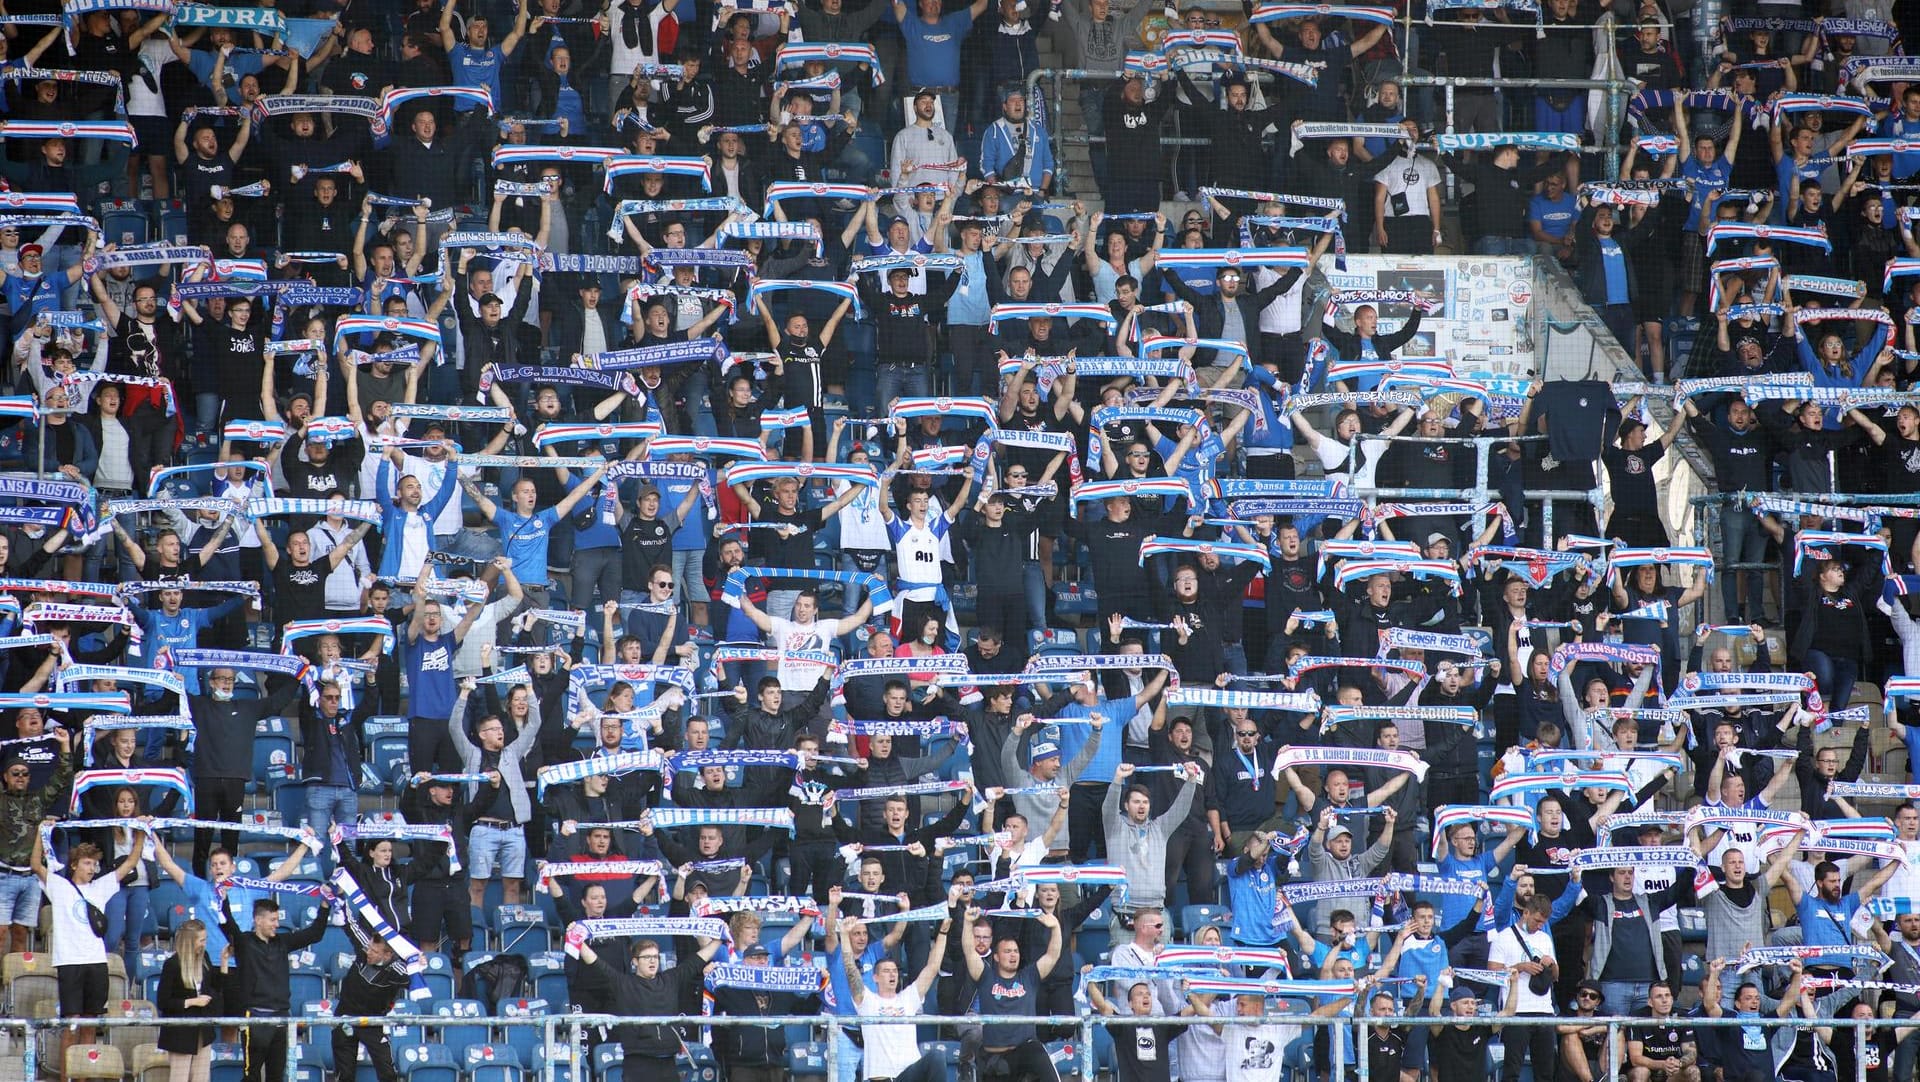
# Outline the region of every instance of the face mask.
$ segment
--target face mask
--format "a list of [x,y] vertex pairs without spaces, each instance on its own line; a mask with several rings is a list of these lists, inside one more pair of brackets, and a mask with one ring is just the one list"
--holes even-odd
[[923,643],[930,646],[934,644],[938,637],[938,632],[927,632],[922,637]]
[[223,690],[215,688],[212,692],[212,698],[217,702],[224,702],[231,701],[234,693],[230,690]]

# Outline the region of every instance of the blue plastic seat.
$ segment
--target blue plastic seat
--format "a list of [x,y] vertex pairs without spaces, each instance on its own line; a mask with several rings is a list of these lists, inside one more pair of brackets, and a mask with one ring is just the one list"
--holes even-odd
[[241,1046],[235,1043],[217,1042],[210,1046],[210,1062],[209,1082],[242,1082],[244,1075],[244,1052]]
[[404,1053],[396,1056],[397,1065],[403,1077],[411,1082],[461,1082],[461,1069],[452,1052],[442,1044],[426,1044],[407,1048]]
[[[521,1065],[531,1064],[543,1040],[543,1030],[532,1026],[520,1025],[501,1027],[505,1049],[511,1052],[515,1062]],[[540,1017],[565,1008],[565,1001],[557,1001],[557,1007],[544,998],[501,1000],[496,1007],[499,1016],[507,1018]],[[496,1043],[495,1048],[503,1047]]]
[[493,935],[499,952],[526,955],[544,952],[552,949],[551,932],[544,913],[537,907],[520,905],[503,905],[494,910]]
[[680,1082],[719,1082],[719,1068],[712,1049],[703,1044],[689,1043],[678,1063]]
[[451,961],[446,954],[438,952],[425,954],[426,969],[420,975],[428,990],[432,1001],[451,1000],[454,996],[454,979]]
[[477,1000],[463,999],[433,1000],[428,1012],[437,1018],[467,1020],[445,1022],[431,1027],[438,1031],[441,1045],[452,1048],[462,1048],[475,1044],[484,1044],[490,1042],[490,1030],[485,1021],[487,1016],[484,1004]]
[[248,784],[248,792],[259,792],[263,786],[266,791],[272,791],[285,782],[297,777],[297,762],[293,740],[289,735],[256,735],[253,751],[252,777]]
[[528,955],[526,962],[526,973],[534,979],[534,995],[559,1009],[571,1001],[566,986],[566,955],[556,950]]
[[1230,921],[1231,915],[1228,907],[1216,904],[1189,904],[1179,910],[1179,931],[1183,938],[1189,940],[1199,928],[1207,924]]
[[787,1053],[787,1069],[789,1077],[798,1078],[804,1077],[819,1078],[827,1078],[826,1047],[823,1041],[810,1041],[798,1044],[790,1044]]
[[335,1064],[330,1033],[321,1031],[316,1027],[315,1040],[301,1045],[296,1049],[297,1061],[303,1066],[312,1066],[329,1073],[333,1071]]
[[601,1044],[594,1050],[593,1061],[595,1082],[622,1082],[624,1067],[624,1056],[622,1048],[618,1044],[609,1042]]

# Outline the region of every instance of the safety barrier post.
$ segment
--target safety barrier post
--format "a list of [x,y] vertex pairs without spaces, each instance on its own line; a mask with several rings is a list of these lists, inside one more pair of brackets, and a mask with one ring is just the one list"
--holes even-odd
[[826,1026],[825,1065],[828,1082],[838,1082],[839,1076],[839,1055],[840,1023],[837,1015],[827,1014],[823,1016]]
[[1854,1029],[1855,1042],[1856,1070],[1855,1082],[1868,1082],[1866,1047],[1869,1038],[1867,1026],[1856,1021]]
[[1082,1082],[1093,1082],[1096,1072],[1093,1036],[1094,1015],[1088,1014],[1081,1017],[1079,1025],[1079,1070]]
[[292,1080],[297,1078],[299,1061],[298,1020],[291,1012],[286,1022],[285,1051],[285,1079]]

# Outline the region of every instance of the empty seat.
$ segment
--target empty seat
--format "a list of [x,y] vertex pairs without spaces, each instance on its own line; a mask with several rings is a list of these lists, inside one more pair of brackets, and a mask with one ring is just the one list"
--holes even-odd
[[99,1044],[79,1044],[67,1049],[64,1061],[64,1074],[67,1079],[103,1079],[118,1082],[125,1073],[125,1064],[120,1051],[111,1045]]

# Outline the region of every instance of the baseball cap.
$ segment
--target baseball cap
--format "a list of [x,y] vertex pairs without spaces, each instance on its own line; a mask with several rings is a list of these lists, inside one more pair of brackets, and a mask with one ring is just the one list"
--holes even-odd
[[1327,840],[1329,841],[1341,836],[1349,836],[1353,833],[1350,828],[1344,825],[1336,824],[1328,831]]
[[17,254],[22,257],[30,255],[42,255],[44,251],[43,246],[37,243],[31,243],[20,246]]
[[500,304],[504,304],[503,299],[496,293],[488,293],[480,298],[479,303],[482,307],[489,305]]
[[764,944],[754,944],[743,950],[743,957],[748,958],[759,956],[766,957],[770,957],[770,950]]
[[1442,532],[1435,532],[1428,535],[1426,539],[1426,545],[1430,546],[1437,543],[1445,542],[1450,543],[1452,539]]
[[1477,1000],[1480,996],[1469,986],[1463,984],[1454,986],[1449,996],[1449,1002],[1459,1002],[1463,1000]]
[[1061,752],[1057,744],[1049,741],[1041,741],[1035,743],[1032,747],[1030,759],[1034,762],[1049,758],[1056,758],[1060,756]]

